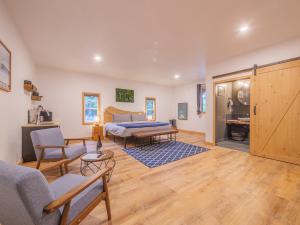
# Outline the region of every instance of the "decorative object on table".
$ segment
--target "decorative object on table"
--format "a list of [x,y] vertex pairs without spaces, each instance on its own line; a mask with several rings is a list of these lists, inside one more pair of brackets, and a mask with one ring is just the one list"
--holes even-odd
[[6,47],[2,41],[0,41],[0,89],[5,91],[10,92],[11,90],[11,67],[12,55],[10,50]]
[[133,103],[134,101],[134,90],[125,89],[117,88],[116,89],[116,102],[126,102]]
[[108,177],[108,182],[110,181],[116,162],[114,158],[114,152],[109,150],[104,150],[101,155],[100,155],[96,153],[89,153],[84,155],[80,158],[81,160],[81,164],[80,171],[83,176],[87,176],[89,172],[93,173],[94,174],[100,171],[100,170],[104,170],[109,168],[110,170]]
[[97,154],[101,155],[102,153],[101,149],[103,145],[102,144],[101,138],[99,135],[96,147],[96,150]]
[[188,103],[178,103],[178,119],[181,120],[187,120],[188,118]]
[[221,85],[218,85],[217,88],[217,96],[225,96],[226,94],[226,90],[225,86]]
[[205,152],[209,150],[209,149],[203,147],[192,145],[176,141],[178,142],[167,142],[146,146],[145,146],[142,151],[139,147],[123,148],[123,151],[130,155],[142,163],[147,167],[152,168],[166,164],[175,161],[197,154]]

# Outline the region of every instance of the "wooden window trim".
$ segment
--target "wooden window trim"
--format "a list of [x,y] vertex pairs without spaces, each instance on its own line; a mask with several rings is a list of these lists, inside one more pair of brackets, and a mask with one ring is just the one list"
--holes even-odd
[[98,93],[83,92],[82,95],[82,125],[93,125],[94,123],[95,122],[87,123],[85,121],[85,104],[84,100],[85,96],[94,96],[98,97],[98,111],[97,115],[100,119],[99,122],[99,124],[101,119],[100,116],[100,94]]
[[148,120],[151,121],[156,121],[156,98],[152,97],[146,97],[145,100],[145,113],[147,118],[147,103],[146,105],[147,101],[148,100],[154,100],[154,116],[153,120]]

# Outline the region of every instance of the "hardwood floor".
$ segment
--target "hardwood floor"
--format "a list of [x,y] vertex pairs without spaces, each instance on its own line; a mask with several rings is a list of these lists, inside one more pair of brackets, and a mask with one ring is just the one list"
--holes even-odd
[[[109,186],[112,214],[112,222],[107,222],[104,201],[83,221],[82,225],[110,224],[135,225],[141,224],[154,225],[163,225],[167,224],[178,225],[257,225],[293,225],[300,224],[300,166],[254,156],[243,152],[215,147],[210,151],[152,169],[146,167],[121,150],[120,146],[110,141],[106,141],[103,148],[114,150],[117,164]],[[196,145],[203,145],[203,136],[195,134],[180,132],[178,136],[178,140]],[[79,173],[79,161],[70,165],[70,172]],[[47,177],[50,182],[60,174],[54,170],[52,173],[47,172]]]

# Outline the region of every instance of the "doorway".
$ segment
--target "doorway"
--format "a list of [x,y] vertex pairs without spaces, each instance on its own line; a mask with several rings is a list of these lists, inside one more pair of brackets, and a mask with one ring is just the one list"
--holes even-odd
[[238,79],[224,81],[220,81],[215,84],[215,91],[214,95],[215,101],[215,142],[217,146],[233,149],[245,152],[249,152],[249,144],[250,122],[250,78],[242,78]]

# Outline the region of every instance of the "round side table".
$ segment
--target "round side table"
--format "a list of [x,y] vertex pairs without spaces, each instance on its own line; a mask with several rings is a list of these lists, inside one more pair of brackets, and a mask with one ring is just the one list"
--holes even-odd
[[107,168],[111,168],[111,169],[108,176],[108,182],[110,181],[116,162],[114,158],[114,152],[113,152],[109,150],[104,150],[101,155],[94,153],[88,153],[82,156],[81,157],[81,164],[80,171],[83,176],[87,176],[88,171],[90,171],[94,174],[103,169]]

